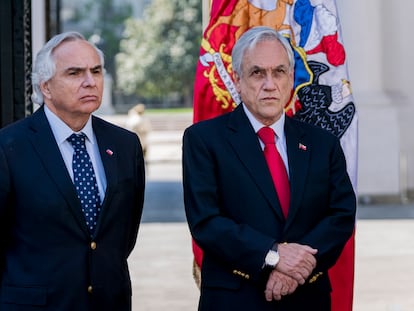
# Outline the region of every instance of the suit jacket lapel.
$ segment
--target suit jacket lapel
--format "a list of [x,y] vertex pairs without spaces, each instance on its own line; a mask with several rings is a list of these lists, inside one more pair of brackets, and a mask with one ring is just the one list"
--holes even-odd
[[284,218],[278,201],[276,192],[274,188],[270,173],[268,168],[256,134],[242,108],[240,104],[233,112],[230,117],[228,125],[227,138],[229,142],[254,181],[271,206],[273,207],[280,219]]
[[42,106],[30,117],[29,130],[30,132],[28,137],[32,144],[34,149],[37,153],[50,178],[54,181],[60,193],[66,201],[79,225],[88,236],[89,234],[77,195],[76,190],[70,177],[59,149],[57,145]]
[[293,121],[288,117],[286,117],[285,126],[285,131],[287,146],[291,193],[291,201],[285,230],[287,230],[294,220],[295,215],[299,210],[300,208],[305,185],[306,177],[308,173],[311,148],[312,147],[306,137],[306,133],[300,128],[292,126]]

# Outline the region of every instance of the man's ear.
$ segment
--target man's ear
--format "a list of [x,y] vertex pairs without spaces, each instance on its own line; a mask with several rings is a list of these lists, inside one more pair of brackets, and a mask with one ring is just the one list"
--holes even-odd
[[289,75],[289,82],[290,86],[294,91],[294,85],[295,79],[294,74],[294,70],[290,70]]
[[237,72],[233,72],[233,79],[236,89],[236,90],[239,94],[241,90],[240,87],[240,77],[238,73]]
[[40,83],[40,88],[42,92],[43,96],[50,99],[51,98],[51,94],[49,88],[48,82],[44,82]]

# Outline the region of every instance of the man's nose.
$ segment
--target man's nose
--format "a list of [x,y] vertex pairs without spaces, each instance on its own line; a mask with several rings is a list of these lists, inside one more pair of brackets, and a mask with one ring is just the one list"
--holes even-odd
[[85,73],[83,84],[83,86],[92,86],[96,85],[96,83],[95,78],[91,72],[87,71]]
[[269,89],[272,90],[277,88],[277,85],[275,77],[272,77],[274,76],[270,74],[266,74],[265,78],[264,79],[263,86],[265,89]]

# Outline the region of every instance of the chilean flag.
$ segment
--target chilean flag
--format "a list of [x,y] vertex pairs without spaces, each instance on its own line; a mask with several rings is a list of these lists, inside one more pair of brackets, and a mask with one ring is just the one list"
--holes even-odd
[[[197,65],[194,89],[194,122],[211,118],[233,110],[240,101],[232,80],[231,50],[239,36],[253,26],[266,26],[274,28],[290,39],[295,55],[295,84],[292,100],[285,108],[286,113],[290,116],[321,127],[331,132],[339,138],[347,159],[347,169],[356,193],[358,131],[356,110],[353,99],[346,63],[346,55],[342,40],[340,24],[335,0],[278,0],[273,1],[253,0],[211,0],[210,19],[202,38],[199,60]],[[352,311],[353,302],[355,235],[352,234],[335,266],[330,269],[329,274],[333,289],[332,294],[332,311]],[[204,253],[193,241],[194,264],[196,282]],[[307,147],[302,145],[302,149]]]

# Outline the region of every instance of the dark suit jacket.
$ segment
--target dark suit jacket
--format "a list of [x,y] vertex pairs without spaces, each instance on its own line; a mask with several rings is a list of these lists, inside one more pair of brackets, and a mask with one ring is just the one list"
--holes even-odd
[[[135,244],[143,206],[144,192],[144,163],[140,144],[137,135],[95,117],[92,121],[107,179],[107,187],[94,238],[90,237],[76,192],[42,107],[32,115],[0,131],[0,310],[65,310],[69,311],[98,310],[131,310],[131,284],[127,264],[127,258]],[[88,292],[88,286],[92,286],[92,293]],[[107,149],[113,151],[112,155],[108,154]]]
[[[318,302],[329,300],[330,286],[327,271],[335,262],[354,228],[356,202],[354,192],[346,170],[346,162],[338,139],[328,132],[290,118],[286,118],[285,126],[291,190],[291,202],[287,221],[283,217],[267,165],[257,137],[241,106],[231,113],[192,125],[185,131],[183,139],[183,178],[186,215],[193,238],[204,251],[202,267],[202,281],[200,303],[200,310],[328,310]],[[309,245],[318,249],[317,266],[306,285],[300,286],[294,294],[287,296],[279,303],[266,303],[264,297],[264,283],[268,276],[262,268],[266,254],[274,242],[292,242]]]

